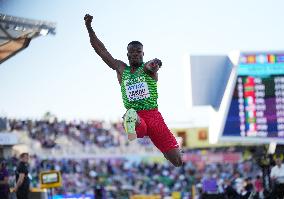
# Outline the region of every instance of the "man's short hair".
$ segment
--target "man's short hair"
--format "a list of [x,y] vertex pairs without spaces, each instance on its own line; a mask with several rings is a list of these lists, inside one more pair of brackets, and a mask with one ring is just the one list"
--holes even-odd
[[137,41],[131,41],[128,45],[128,46],[131,45],[139,45],[143,47],[143,44],[141,42]]
[[26,157],[24,156],[28,156],[30,155],[26,152],[22,153],[21,153],[19,157],[22,158]]

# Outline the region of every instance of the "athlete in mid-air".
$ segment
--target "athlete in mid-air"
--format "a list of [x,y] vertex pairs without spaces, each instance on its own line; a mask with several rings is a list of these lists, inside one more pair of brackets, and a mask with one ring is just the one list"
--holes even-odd
[[157,98],[158,98],[157,88],[158,74],[157,72],[162,65],[162,62],[158,59],[154,59],[145,63],[143,61],[144,52],[143,51],[143,45],[138,41],[133,41],[128,44],[127,49],[127,53],[129,65],[120,60],[114,59],[103,44],[96,35],[91,25],[93,16],[86,14],[84,18],[86,27],[88,31],[90,42],[95,51],[110,68],[116,71],[118,81],[121,87],[122,96],[124,105],[127,110],[124,116],[124,127],[130,141],[136,138],[142,138],[145,136],[149,136],[154,145],[164,154],[165,158],[169,160],[174,166],[178,167],[182,165],[181,153],[177,141],[165,123],[161,114],[158,110]]

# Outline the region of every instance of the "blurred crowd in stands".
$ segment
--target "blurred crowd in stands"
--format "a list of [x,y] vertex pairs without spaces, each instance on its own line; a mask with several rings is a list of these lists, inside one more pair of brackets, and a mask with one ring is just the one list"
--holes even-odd
[[[54,189],[54,194],[93,193],[95,189],[106,193],[108,198],[126,198],[130,194],[158,194],[162,196],[168,196],[175,191],[181,192],[184,198],[191,198],[193,192],[197,198],[201,198],[209,194],[216,194],[223,198],[230,198],[234,199],[249,198],[252,192],[255,193],[253,198],[262,198],[263,194],[262,175],[261,169],[255,161],[251,158],[242,158],[237,162],[200,162],[198,161],[194,162],[188,159],[181,168],[175,168],[166,161],[157,163],[153,162],[133,161],[122,157],[94,158],[85,159],[79,158],[70,158],[44,159],[38,154],[34,153],[31,157],[29,166],[30,170],[32,187],[39,187],[39,174],[41,171],[56,170],[61,171],[63,182],[63,187]],[[119,146],[126,137],[121,123],[108,123],[101,121],[75,122],[41,120],[37,121],[27,120],[19,120],[5,119],[6,131],[24,131],[28,133],[30,137],[39,141],[44,148],[50,148],[57,147],[55,141],[58,135],[65,135],[73,138],[84,145],[94,144],[100,147],[106,148]],[[19,160],[15,157],[11,157],[5,161],[10,176],[9,179],[11,187],[13,187],[15,180],[14,172]],[[197,156],[201,156],[200,150],[194,150],[190,153],[196,153]],[[225,154],[230,151],[222,149],[220,152]],[[190,150],[185,150],[186,154]]]
[[[182,192],[183,198],[190,198],[194,185],[196,195],[213,194],[221,194],[226,195],[230,198],[247,198],[252,191],[256,192],[261,196],[263,189],[262,185],[261,170],[252,160],[243,161],[235,164],[229,163],[216,163],[206,164],[202,167],[187,161],[181,168],[175,168],[167,162],[161,163],[131,162],[124,159],[115,158],[111,159],[43,159],[35,155],[31,157],[29,166],[30,170],[32,187],[39,187],[39,173],[42,171],[57,170],[62,172],[63,186],[55,189],[55,194],[93,193],[98,186],[106,192],[109,198],[119,198],[124,195],[133,194],[159,194],[163,196],[169,196],[174,191]],[[10,175],[10,183],[13,188],[14,178],[14,173],[18,160],[17,158],[13,157],[5,161]]]
[[65,135],[78,141],[84,145],[95,144],[96,146],[106,148],[119,146],[122,140],[125,140],[126,138],[121,122],[113,123],[109,123],[102,121],[90,121],[86,122],[80,121],[59,121],[55,118],[46,120],[45,119],[36,121],[34,120],[20,120],[12,119],[6,120],[6,128],[10,131],[27,131],[30,137],[39,141],[44,148],[51,148],[56,147],[56,138],[61,135]]

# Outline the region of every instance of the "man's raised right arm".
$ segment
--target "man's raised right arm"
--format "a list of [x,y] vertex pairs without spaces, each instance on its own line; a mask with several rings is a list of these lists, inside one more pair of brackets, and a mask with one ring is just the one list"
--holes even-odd
[[91,25],[93,17],[92,15],[86,14],[84,18],[86,27],[88,31],[90,39],[90,42],[95,51],[102,59],[108,66],[114,70],[117,70],[119,66],[125,65],[122,61],[114,59],[110,53],[107,50],[103,43],[99,40],[94,31]]

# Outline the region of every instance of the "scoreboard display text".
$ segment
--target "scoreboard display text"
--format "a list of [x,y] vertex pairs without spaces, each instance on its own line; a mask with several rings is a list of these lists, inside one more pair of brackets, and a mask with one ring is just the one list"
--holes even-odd
[[240,136],[244,137],[271,138],[284,138],[284,54],[277,54],[243,54],[240,58],[238,68],[238,74],[233,94],[224,128],[223,136]]

